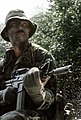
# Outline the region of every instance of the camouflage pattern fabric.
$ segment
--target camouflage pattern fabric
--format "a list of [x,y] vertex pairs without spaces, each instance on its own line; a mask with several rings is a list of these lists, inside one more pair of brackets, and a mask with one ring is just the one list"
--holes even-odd
[[[6,52],[5,58],[3,62],[3,65],[1,65],[1,69],[0,76],[1,80],[0,81],[1,88],[0,89],[3,90],[5,88],[4,81],[6,81],[10,79],[11,79],[11,75],[15,72],[12,72],[20,68],[25,68],[23,67],[27,68],[38,67],[40,70],[42,66],[43,68],[43,72],[50,71],[56,67],[54,57],[44,49],[43,49],[39,46],[34,44],[30,44],[30,46],[26,48],[19,59],[17,60],[15,56],[14,52],[12,48]],[[1,116],[1,120],[19,120],[17,119],[22,120],[22,119],[25,120],[50,120],[54,119],[54,118],[56,114],[56,102],[52,103],[52,106],[50,102],[50,105],[48,109],[48,106],[46,110],[46,105],[41,109],[37,110],[37,108],[40,108],[40,106],[35,104],[30,97],[31,96],[26,95],[25,100],[25,110],[29,110],[34,111],[38,114],[34,114],[34,116],[33,116],[29,114],[24,114],[28,111],[16,111],[14,108],[14,107],[7,105],[7,108],[5,104],[4,106],[5,109],[9,108],[8,109],[6,115],[5,113],[4,115],[5,111],[1,112],[4,114]],[[49,79],[47,83],[45,85],[45,89],[50,90],[53,94],[54,97],[56,97],[56,92],[57,84],[56,77],[52,75]],[[44,68],[45,63],[48,62],[49,59],[51,61],[48,66],[45,66]],[[41,82],[45,82],[44,79],[42,79],[43,81]],[[30,113],[32,113],[31,111]],[[12,111],[13,110],[15,111]],[[10,116],[12,117],[9,117]]]
[[34,111],[26,110],[28,111],[21,110],[23,111],[18,111],[14,110],[16,111],[12,111],[5,114],[1,116],[0,120],[47,120],[45,116],[41,117],[38,115],[39,114]]

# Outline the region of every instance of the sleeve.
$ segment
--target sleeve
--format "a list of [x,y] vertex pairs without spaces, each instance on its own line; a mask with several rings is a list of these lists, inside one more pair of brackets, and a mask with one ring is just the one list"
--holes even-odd
[[5,53],[4,57],[0,62],[0,90],[4,89],[6,87],[4,83],[5,81],[10,79],[11,78],[11,74],[10,74],[12,67],[12,62],[11,64],[12,60],[13,60],[16,58],[13,59],[13,55],[14,56],[13,50],[9,49],[11,50],[7,50]]
[[1,91],[3,84],[2,86],[4,77],[3,72],[3,66],[4,60],[1,60],[0,63],[0,89]]
[[41,66],[42,64],[41,69],[43,74],[41,80],[42,78],[43,84],[44,82],[45,93],[45,97],[43,101],[43,102],[38,109],[41,110],[39,109],[45,110],[43,109],[47,109],[51,106],[55,99],[57,86],[57,81],[56,76],[52,75],[51,76],[47,75],[44,75],[44,73],[46,73],[47,71],[47,73],[52,70],[56,68],[56,65],[54,57],[49,53],[47,52],[42,52],[42,55],[38,58],[40,58],[40,63],[42,60]]
[[[0,61],[0,90],[4,89],[6,87],[4,86],[4,80],[7,80],[5,79],[5,72],[4,72],[5,70],[4,69],[5,67],[4,66],[7,64],[8,64],[8,61],[10,59],[10,56],[8,58],[7,51],[5,52],[4,58]],[[9,58],[9,59],[8,59]]]

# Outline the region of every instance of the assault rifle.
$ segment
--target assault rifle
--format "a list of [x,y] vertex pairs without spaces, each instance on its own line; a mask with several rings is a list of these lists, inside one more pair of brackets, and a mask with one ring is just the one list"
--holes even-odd
[[[23,85],[23,78],[27,71],[28,73],[29,69],[30,68],[23,68],[15,70],[14,75],[10,78],[12,79],[5,82],[5,83],[7,87],[11,86],[18,89],[17,104],[16,108],[17,110],[24,109],[24,105],[25,91]],[[59,75],[69,73],[67,72],[71,73],[71,65],[68,65],[66,66],[54,69],[53,70],[49,72],[48,71],[44,74],[47,75]],[[42,73],[42,69],[45,67],[41,68],[40,73],[43,74],[45,73]]]
[[[22,83],[23,83],[23,78],[27,71],[28,73],[29,69],[30,68],[20,68],[22,69],[17,69],[14,73],[14,74],[11,78],[11,79],[5,82],[6,84],[6,86],[12,86],[16,88],[18,88],[18,85]],[[52,71],[44,73],[46,74],[43,73],[45,75],[58,75],[70,73],[72,72],[71,69],[71,65],[67,65],[67,66],[57,68],[52,70]],[[41,75],[42,73],[42,72],[40,69]]]

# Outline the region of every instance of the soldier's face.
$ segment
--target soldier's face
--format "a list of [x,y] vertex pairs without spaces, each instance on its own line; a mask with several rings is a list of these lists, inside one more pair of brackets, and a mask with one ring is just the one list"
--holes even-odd
[[11,42],[13,46],[17,43],[21,43],[27,41],[28,41],[30,29],[28,21],[24,20],[16,19],[12,19],[12,21],[11,19],[7,25],[7,36],[9,37],[10,41]]

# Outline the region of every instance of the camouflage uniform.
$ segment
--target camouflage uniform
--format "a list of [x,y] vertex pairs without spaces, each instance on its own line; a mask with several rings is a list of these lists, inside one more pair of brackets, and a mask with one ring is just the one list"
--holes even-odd
[[[1,72],[0,70],[1,74],[0,73],[1,82],[0,80],[1,89],[5,88],[4,83],[5,80],[9,80],[11,77],[12,71],[20,68],[31,68],[35,66],[39,68],[40,69],[48,60],[49,58],[51,62],[50,63],[49,68],[44,68],[43,72],[46,72],[46,70],[50,71],[55,68],[55,61],[53,57],[54,56],[50,56],[52,55],[50,54],[44,49],[37,45],[33,44],[30,43],[29,47],[27,47],[24,51],[24,52],[21,57],[17,60],[15,56],[14,52],[12,48],[10,50],[6,51],[6,54],[5,59],[2,66],[1,67]],[[45,118],[45,115],[48,115],[48,118],[51,119],[53,119],[50,117],[54,117],[49,114],[48,113],[49,110],[54,110],[52,109],[51,108],[51,104],[54,104],[52,103],[48,103],[46,100],[45,104],[41,105],[36,105],[27,94],[26,92],[25,104],[26,108],[25,106],[25,112],[23,112],[24,110],[21,111],[21,113],[21,115],[18,111],[14,111],[14,113],[13,112],[9,114],[15,114],[15,116],[18,112],[19,114],[19,115],[23,117],[24,116],[25,118],[25,114],[22,114],[22,113],[26,113],[28,108],[28,112],[30,110],[34,111],[34,110],[37,112],[30,112],[32,115],[35,114],[35,116],[42,113],[43,116],[43,113]],[[2,106],[0,110],[1,114],[3,114],[7,112],[9,111],[15,110],[16,102],[16,95],[17,97],[16,89],[14,92],[12,88],[11,92],[13,93],[6,93],[8,94],[7,99],[11,98],[10,99],[10,103],[6,101],[5,100],[1,106]],[[53,95],[54,99],[55,98],[56,92],[56,80],[55,76],[51,76],[49,79],[49,80],[45,86],[45,87],[48,91],[50,90]],[[2,90],[0,95],[0,99],[2,103],[2,101],[3,95],[5,91],[6,90]],[[35,120],[39,120],[39,116],[38,119]],[[52,111],[51,111],[52,113],[54,112]],[[6,115],[7,117],[8,113]],[[27,112],[26,116],[28,114]],[[44,80],[43,82],[45,82]],[[51,99],[53,98],[49,98]],[[51,101],[53,100],[49,100]],[[39,107],[39,111],[38,109]],[[5,116],[4,114],[3,116]]]
[[[12,73],[14,73],[14,71],[20,68],[27,68],[31,69],[31,68],[35,67],[39,68],[39,71],[42,67],[42,73],[46,73],[48,70],[48,72],[55,68],[55,61],[53,56],[46,50],[37,45],[33,44],[30,43],[26,48],[24,48],[23,52],[19,58],[17,59],[14,52],[13,47],[11,48],[7,51],[6,52],[5,58],[2,65],[0,67],[0,107],[0,113],[1,117],[0,120],[40,120],[64,120],[64,104],[63,100],[65,99],[59,95],[58,94],[56,98],[56,91],[57,85],[56,76],[53,75],[49,76],[42,75],[41,78],[42,82],[46,85],[44,85],[44,89],[46,94],[45,99],[44,98],[42,103],[36,104],[36,102],[31,98],[25,90],[25,98],[24,105],[24,109],[18,110],[16,110],[17,93],[17,89],[12,87],[10,87],[6,88],[4,82],[11,79]],[[31,22],[26,16],[22,10],[11,10],[8,14],[5,20],[5,26],[1,33],[2,38],[7,41],[10,42],[10,40],[6,33],[8,32],[7,30],[8,24],[11,19],[16,19],[28,21],[30,30],[29,31],[29,38],[31,38],[35,32],[37,27],[37,25]],[[47,66],[46,64],[47,62]],[[57,104],[58,102],[58,106]],[[61,116],[60,114],[61,112]],[[48,62],[49,61],[51,62]]]

